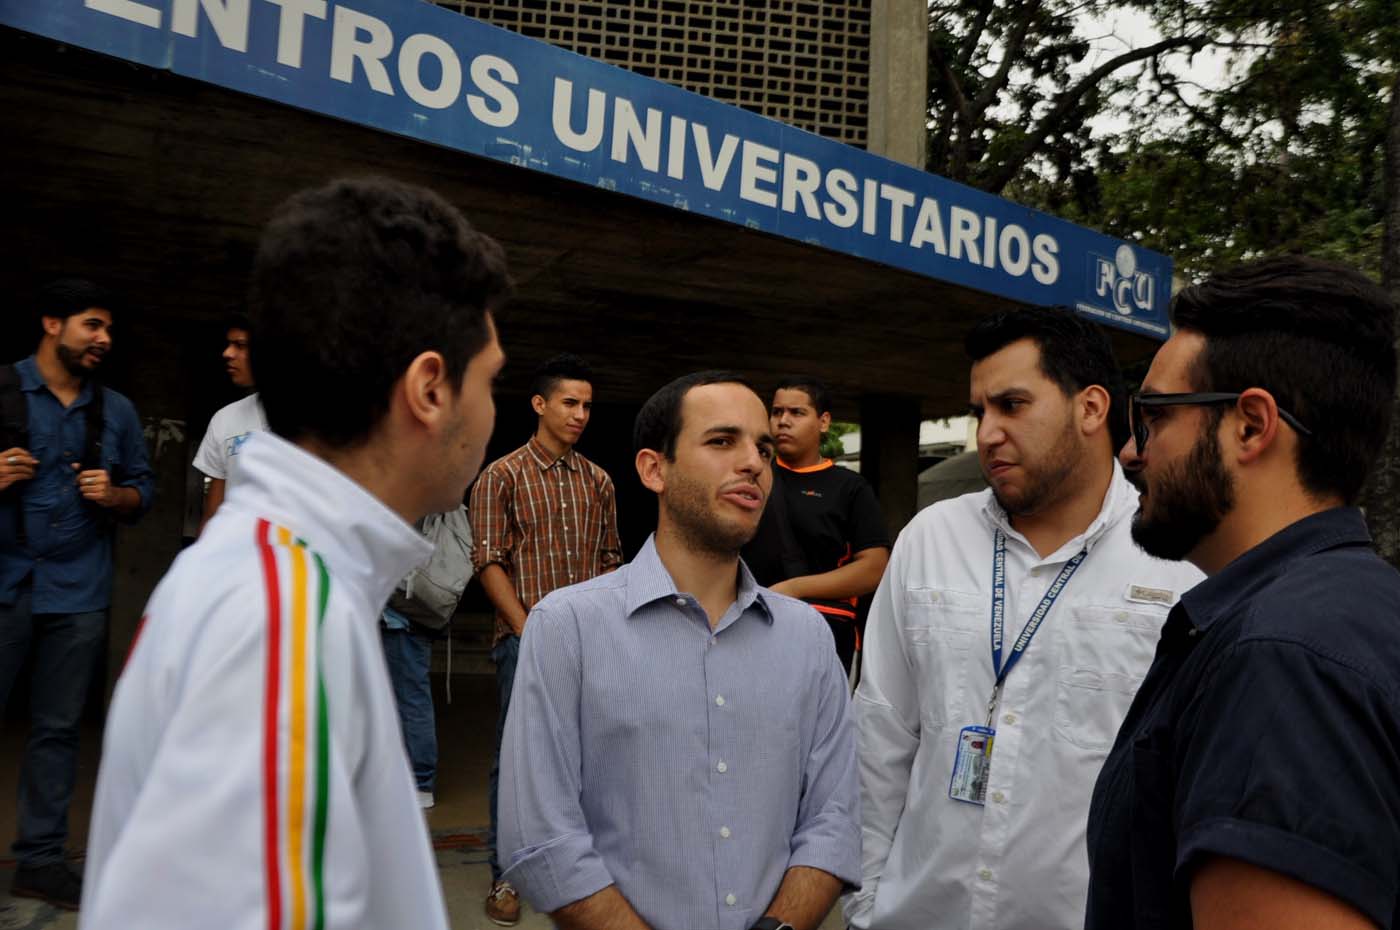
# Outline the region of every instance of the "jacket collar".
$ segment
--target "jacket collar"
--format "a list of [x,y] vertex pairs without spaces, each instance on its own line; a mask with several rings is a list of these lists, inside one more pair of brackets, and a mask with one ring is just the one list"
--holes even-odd
[[229,479],[228,504],[284,526],[324,558],[336,580],[360,590],[371,603],[381,607],[402,577],[432,556],[433,546],[368,490],[325,461],[270,432],[254,432],[240,452],[240,466]]

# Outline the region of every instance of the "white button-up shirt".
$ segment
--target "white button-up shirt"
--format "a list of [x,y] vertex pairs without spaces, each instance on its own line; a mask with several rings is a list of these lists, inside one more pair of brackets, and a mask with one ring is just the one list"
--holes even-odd
[[[854,704],[860,743],[864,849],[862,888],[845,901],[846,918],[853,927],[886,930],[1078,930],[1083,926],[1088,874],[1084,824],[1095,779],[1153,655],[1170,604],[1204,576],[1187,563],[1168,563],[1146,556],[1129,537],[1138,494],[1116,465],[1102,510],[1086,531],[1043,559],[1013,527],[989,489],[937,504],[919,513],[900,535],[869,615],[862,678]],[[993,725],[996,731],[984,806],[949,799],[949,788],[959,733],[965,726],[984,725],[995,681],[991,655],[992,562],[996,529],[1007,536],[1004,657],[1060,570],[1083,548],[1089,551],[1003,686]]]

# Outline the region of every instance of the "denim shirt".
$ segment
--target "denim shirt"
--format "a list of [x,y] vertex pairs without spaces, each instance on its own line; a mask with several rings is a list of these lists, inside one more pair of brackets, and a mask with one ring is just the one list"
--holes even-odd
[[[29,451],[39,461],[34,478],[20,484],[19,505],[10,494],[0,506],[0,604],[14,604],[26,579],[31,581],[33,613],[71,613],[101,610],[109,606],[112,575],[110,518],[116,514],[82,499],[72,465],[81,461],[86,437],[86,409],[92,398],[93,383],[85,382],[76,400],[68,408],[50,391],[31,356],[16,364],[28,411]],[[130,523],[148,510],[154,498],[154,479],[139,418],[129,399],[104,387],[103,464],[115,486],[136,488],[141,498],[139,507],[121,518]],[[17,536],[16,506],[22,506],[26,540],[22,546]]]

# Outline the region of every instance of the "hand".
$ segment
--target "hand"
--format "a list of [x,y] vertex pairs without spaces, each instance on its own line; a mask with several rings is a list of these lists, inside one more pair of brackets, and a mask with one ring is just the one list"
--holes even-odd
[[15,447],[0,453],[0,492],[18,482],[33,479],[38,461],[26,449]]
[[118,501],[118,488],[113,485],[107,471],[102,469],[82,470],[80,464],[74,463],[72,467],[77,473],[77,484],[83,498],[106,508],[116,507]]

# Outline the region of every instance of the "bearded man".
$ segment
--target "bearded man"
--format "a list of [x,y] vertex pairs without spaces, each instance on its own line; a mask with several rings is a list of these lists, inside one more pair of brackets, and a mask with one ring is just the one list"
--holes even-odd
[[1156,656],[1095,786],[1087,830],[1091,873],[1087,929],[1364,930],[1400,924],[1400,575],[1377,556],[1356,501],[1387,436],[1397,376],[1394,300],[1358,270],[1290,255],[1230,268],[1176,295],[1171,311],[1176,333],[1158,352],[1132,406],[1132,435],[1119,460],[1142,492],[1132,536],[1149,554],[1188,561],[1209,575],[1170,612]]
[[1115,437],[1127,431],[1122,381],[1105,332],[1065,308],[1011,310],[978,323],[965,342],[971,359],[970,408],[977,421],[978,454],[989,488],[923,510],[900,534],[869,614],[863,674],[854,705],[860,744],[864,850],[861,890],[846,900],[847,922],[860,930],[1080,930],[1089,873],[1082,839],[1091,786],[1148,665],[1169,607],[1201,577],[1193,568],[1148,557],[1128,538],[1138,496],[1114,460]]
[[42,334],[34,355],[0,371],[0,544],[0,712],[26,658],[32,656],[31,729],[21,766],[17,838],[12,849],[18,862],[11,889],[13,895],[38,898],[65,909],[77,909],[81,895],[81,876],[65,859],[68,811],[76,779],[80,717],[105,643],[112,582],[112,519],[133,522],[149,509],[156,491],[140,420],[130,400],[95,380],[112,346],[113,300],[89,280],[61,279],[41,288],[34,303]]
[[858,786],[845,680],[828,625],[810,605],[758,586],[738,554],[756,530],[771,487],[774,444],[764,403],[737,374],[702,372],[678,378],[651,397],[637,416],[634,432],[638,477],[659,498],[658,528],[633,561],[615,572],[549,594],[532,609],[523,637],[501,761],[500,846],[506,876],[533,906],[565,930],[643,930],[647,927],[814,930],[859,872]]

